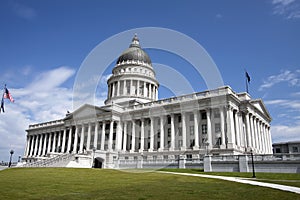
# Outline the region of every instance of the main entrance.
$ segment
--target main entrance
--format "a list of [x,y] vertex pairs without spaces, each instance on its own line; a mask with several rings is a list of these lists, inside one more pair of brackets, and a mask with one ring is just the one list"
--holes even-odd
[[96,157],[94,160],[94,168],[103,168],[104,159],[99,157]]

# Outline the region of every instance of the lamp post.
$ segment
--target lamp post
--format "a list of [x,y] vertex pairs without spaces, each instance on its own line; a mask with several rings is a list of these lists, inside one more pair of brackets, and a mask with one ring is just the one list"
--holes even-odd
[[14,150],[11,150],[10,153],[10,157],[9,166],[7,167],[11,167],[12,155],[14,154]]
[[253,155],[253,151],[251,148],[250,153],[251,153],[252,167],[252,171],[253,173],[252,178],[256,178],[255,173],[255,169]]
[[92,168],[94,168],[94,159],[96,148],[94,146],[92,150],[93,151],[92,162]]

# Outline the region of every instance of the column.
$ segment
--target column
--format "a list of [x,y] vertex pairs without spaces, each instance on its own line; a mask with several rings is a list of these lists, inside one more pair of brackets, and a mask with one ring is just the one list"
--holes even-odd
[[104,120],[102,123],[102,127],[101,140],[101,150],[104,151],[105,149],[105,128],[106,124]]
[[50,153],[51,147],[51,140],[52,134],[50,131],[48,141],[47,153]]
[[250,122],[249,117],[250,119],[249,113],[246,113],[245,118],[246,116],[246,133],[247,143],[247,147],[248,147],[252,146],[251,139],[251,133],[250,126]]
[[37,154],[38,146],[38,135],[35,135],[35,143],[34,147],[35,145],[34,150],[34,156],[38,155]]
[[111,96],[114,97],[115,95],[114,96],[115,90],[115,85],[113,81],[111,85],[112,87],[112,92]]
[[120,96],[120,81],[117,81],[117,96]]
[[150,146],[149,150],[151,153],[154,149],[154,122],[155,124],[154,119],[156,118],[152,117],[150,119]]
[[74,140],[73,149],[73,153],[77,153],[78,139],[78,130],[79,128],[76,124],[75,133]]
[[98,132],[99,124],[96,120],[95,124],[94,137],[94,142],[93,147],[95,147],[96,151],[98,149],[97,145],[98,141]]
[[124,96],[127,95],[126,81],[127,80],[123,80],[123,94]]
[[229,148],[233,148],[235,145],[235,139],[236,141],[235,137],[233,117],[233,111],[232,107],[229,107],[228,105],[227,112],[227,132],[228,142]]
[[268,125],[268,130],[267,130],[269,137],[269,145],[270,143],[269,153],[272,154],[272,137],[270,132],[270,128]]
[[149,84],[149,98],[153,99],[152,98],[152,84]]
[[170,150],[174,150],[175,148],[175,131],[174,116],[175,118],[174,114],[171,114],[171,145]]
[[162,115],[160,118],[160,146],[159,150],[163,151],[165,146],[164,143],[164,136],[165,138],[164,131],[165,117],[165,116]]
[[136,138],[135,133],[135,122],[136,121],[132,120],[132,132],[131,147],[131,152],[134,152],[135,150],[135,136]]
[[266,137],[265,130],[265,124],[263,121],[262,126],[262,151],[264,152],[261,152],[265,154],[266,150],[266,144],[265,135]]
[[141,143],[140,150],[138,151],[143,152],[144,150],[144,148],[145,144],[144,146],[145,139],[144,124],[144,118],[142,118],[141,121]]
[[33,136],[29,136],[30,138],[30,151],[29,155],[32,156],[33,154],[33,144],[34,140],[33,142]]
[[40,156],[41,155],[43,146],[42,147],[43,139],[43,134],[40,134],[39,136],[40,140],[39,138],[39,144],[38,155]]
[[61,151],[61,131],[59,131],[58,134],[58,138],[57,151],[59,154]]
[[254,118],[254,122],[255,136],[255,145],[256,143],[255,148],[256,150],[259,149],[258,138],[258,131],[257,124],[257,120],[258,119]]
[[71,146],[72,136],[72,127],[70,127],[69,131],[68,142],[67,148],[67,152],[68,154],[71,150]]
[[29,156],[30,140],[30,137],[29,136],[25,137],[27,138],[25,152],[24,151],[24,156]]
[[194,132],[195,140],[195,144],[193,148],[194,149],[199,149],[199,130],[198,126],[199,122],[199,117],[198,110],[197,110],[193,112],[194,116]]
[[83,153],[84,139],[84,127],[85,129],[84,124],[82,124],[81,129],[80,144],[79,153]]
[[[241,114],[239,111],[236,111],[235,114],[234,122],[235,126],[234,128],[236,135],[236,145],[239,147],[243,145],[241,144],[243,144],[241,140],[242,140],[243,136],[242,138],[243,132],[240,132],[239,125],[240,125],[239,118]],[[246,144],[245,145],[246,147]]]
[[146,94],[147,91],[146,86],[146,82],[144,80],[143,85],[144,93],[143,93],[145,98],[146,96],[147,98],[147,92]]
[[255,140],[254,131],[253,118],[254,118],[252,114],[250,118],[250,123],[251,135],[250,133],[251,141],[251,147],[250,145],[251,148],[255,147]]
[[56,152],[56,138],[57,132],[54,132],[53,135],[53,142],[52,151],[53,153]]
[[221,148],[226,148],[226,143],[225,132],[225,128],[224,124],[225,126],[224,111],[224,107],[221,107],[219,108],[220,112],[220,118],[221,134]]
[[66,127],[63,132],[62,146],[62,153],[65,153],[65,149],[66,137]]
[[133,96],[133,80],[131,78],[130,83],[130,96]]
[[137,80],[137,96],[140,96],[140,87],[139,89],[140,85],[140,81],[138,80]]
[[210,109],[206,109],[207,119],[207,135],[208,149],[211,149],[212,147],[212,137],[211,122],[211,111]]
[[117,125],[116,136],[116,145],[115,149],[118,151],[122,150],[121,149],[122,143],[122,133],[121,122],[119,121],[117,121]]
[[43,148],[42,155],[46,155],[46,151],[47,139],[47,133],[44,134]]
[[112,149],[113,139],[113,129],[114,121],[112,120],[111,119],[110,126],[109,138],[108,145],[108,150],[110,151],[114,150]]
[[91,136],[91,130],[92,126],[91,128],[91,123],[88,123],[88,130],[87,141],[87,145],[86,150],[90,150]]
[[183,112],[181,113],[182,127],[182,147],[178,147],[182,149],[180,150],[186,150],[187,142],[186,126],[186,116],[185,112]]
[[125,152],[127,149],[127,121],[124,121],[124,132],[123,139],[124,137],[123,142],[123,151]]

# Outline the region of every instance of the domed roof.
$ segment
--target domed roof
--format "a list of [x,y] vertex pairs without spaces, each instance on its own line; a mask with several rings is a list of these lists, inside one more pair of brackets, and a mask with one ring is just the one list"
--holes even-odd
[[143,50],[141,49],[137,35],[135,35],[132,40],[132,42],[129,47],[129,48],[124,51],[119,57],[117,61],[117,65],[119,63],[125,62],[128,60],[135,60],[142,61],[146,63],[151,64],[151,60],[147,53]]

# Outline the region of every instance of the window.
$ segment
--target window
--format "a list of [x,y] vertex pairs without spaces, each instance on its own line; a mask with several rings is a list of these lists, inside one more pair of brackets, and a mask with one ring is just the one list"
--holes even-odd
[[216,123],[215,126],[215,132],[221,132],[221,128],[220,123]]
[[178,127],[178,135],[181,136],[182,136],[182,128],[180,127]]
[[195,147],[195,140],[193,139],[191,140],[190,141],[190,147],[191,149],[194,145]]
[[201,119],[207,119],[207,115],[206,112],[202,112],[201,115]]
[[191,114],[189,115],[190,121],[194,121],[194,114]]
[[167,118],[168,124],[171,124],[171,117],[169,115]]
[[192,154],[188,154],[186,155],[187,161],[191,161],[192,159]]
[[194,126],[190,126],[190,135],[194,135]]
[[168,137],[171,137],[171,128],[168,128]]
[[281,149],[280,148],[276,148],[275,151],[277,153],[281,153]]
[[125,160],[128,160],[128,156],[125,156]]
[[292,152],[295,153],[299,152],[298,151],[298,147],[297,146],[293,146],[292,148]]
[[218,110],[214,110],[214,118],[220,118],[220,111]]
[[160,138],[160,131],[157,132],[157,137]]
[[178,118],[178,123],[181,123],[181,115],[179,115]]
[[207,126],[208,125],[204,124],[202,126],[202,134],[207,134]]

